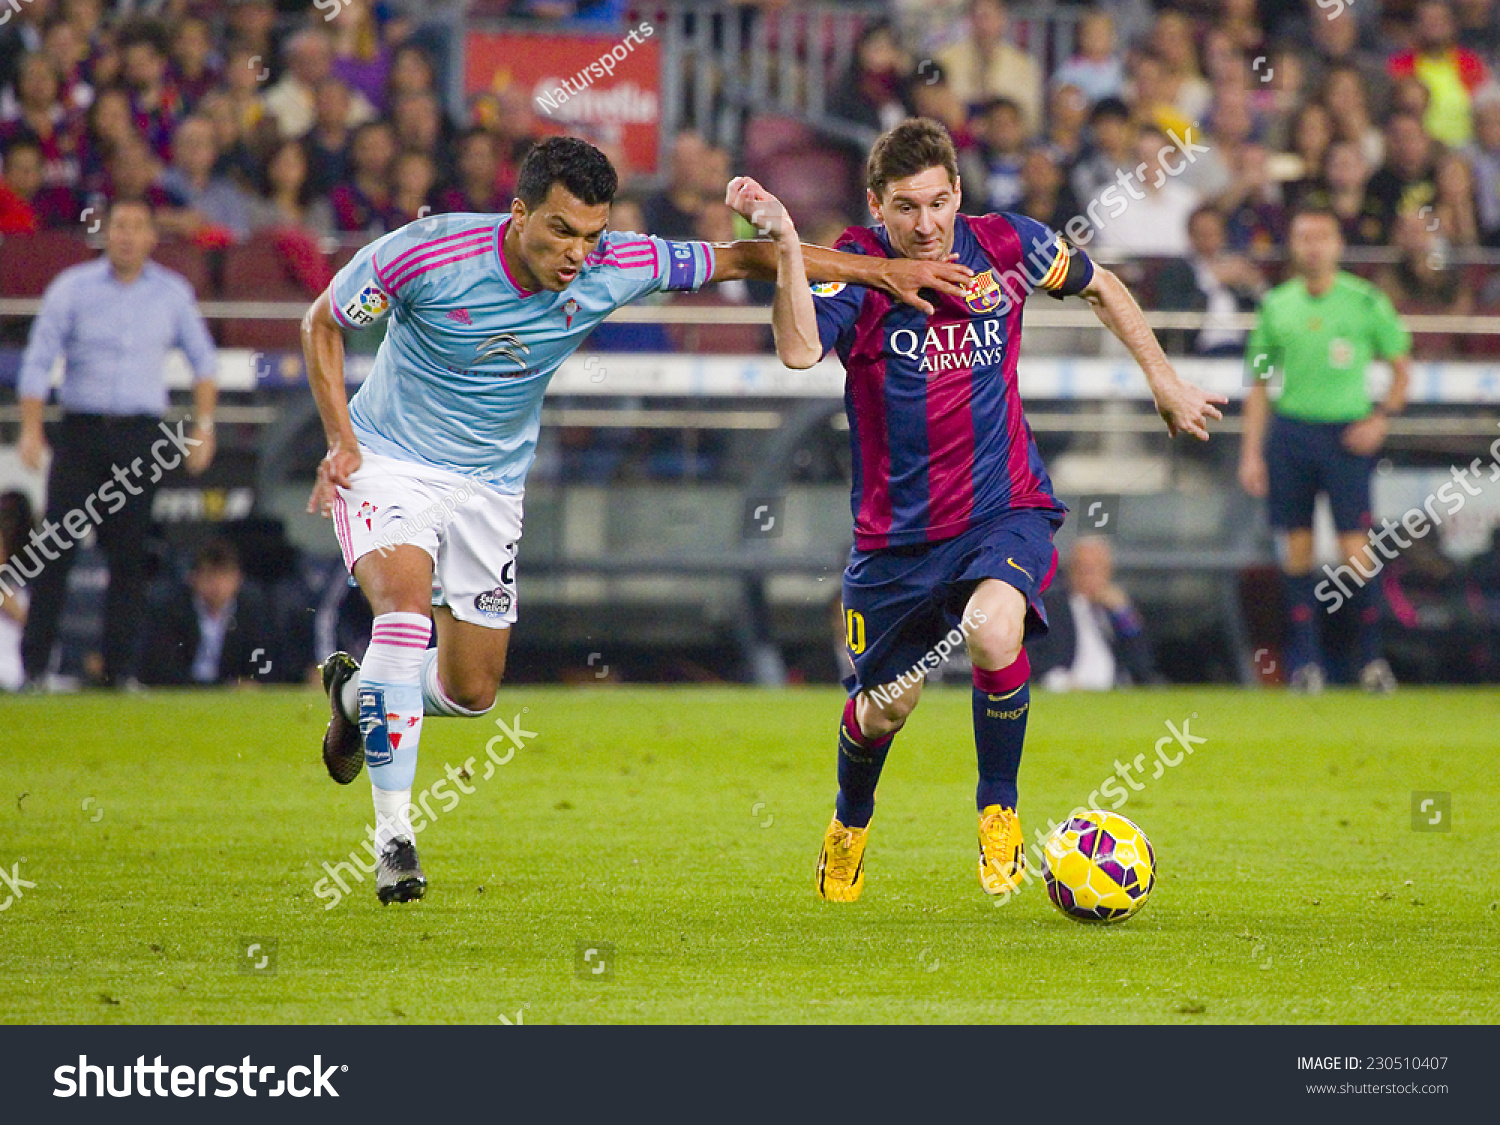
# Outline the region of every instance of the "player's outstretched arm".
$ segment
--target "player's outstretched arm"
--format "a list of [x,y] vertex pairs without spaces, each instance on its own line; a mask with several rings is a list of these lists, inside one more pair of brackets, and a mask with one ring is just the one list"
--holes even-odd
[[1092,279],[1080,294],[1090,303],[1099,319],[1128,349],[1144,373],[1159,412],[1173,437],[1179,432],[1186,432],[1202,440],[1208,440],[1207,419],[1222,419],[1222,414],[1214,404],[1227,404],[1225,396],[1211,394],[1181,379],[1176,373],[1128,289],[1112,272],[1095,264]]
[[773,303],[773,332],[778,358],[791,369],[811,368],[821,358],[822,348],[801,245],[793,223],[783,204],[754,181],[741,176],[730,183],[727,198],[729,206],[753,223],[760,232],[772,236],[776,259],[776,288]]
[[[838,282],[878,289],[930,316],[936,310],[921,294],[922,289],[931,289],[963,300],[965,286],[973,271],[955,262],[876,257],[802,244],[807,279],[812,282]],[[769,240],[743,241],[714,245],[715,270],[710,280],[715,282],[739,279],[776,281],[778,256],[775,243]],[[726,204],[733,206],[732,196],[747,185],[753,190],[762,192],[766,189],[749,177],[735,177],[726,189]]]
[[309,500],[308,511],[330,516],[336,486],[347,486],[349,476],[360,467],[361,458],[350,418],[344,380],[344,348],[342,331],[332,311],[330,290],[325,290],[307,311],[301,323],[301,337],[309,384],[323,424],[329,451],[319,466],[316,483]]

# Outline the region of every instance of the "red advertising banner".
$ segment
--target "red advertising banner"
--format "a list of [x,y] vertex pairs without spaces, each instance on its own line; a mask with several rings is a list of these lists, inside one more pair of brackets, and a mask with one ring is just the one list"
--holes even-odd
[[614,159],[621,156],[632,171],[648,174],[656,171],[660,122],[660,51],[649,24],[643,24],[620,35],[564,35],[520,31],[492,32],[472,31],[467,35],[465,89],[470,99],[487,94],[496,96],[499,112],[519,112],[522,95],[544,133],[578,135],[601,147]]

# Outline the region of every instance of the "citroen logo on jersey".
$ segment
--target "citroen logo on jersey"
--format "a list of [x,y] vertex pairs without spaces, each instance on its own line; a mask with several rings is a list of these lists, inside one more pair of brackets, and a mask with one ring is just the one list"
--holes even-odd
[[515,333],[500,333],[487,338],[480,347],[476,359],[481,362],[493,359],[505,359],[519,366],[525,366],[524,359],[529,354],[530,348]]

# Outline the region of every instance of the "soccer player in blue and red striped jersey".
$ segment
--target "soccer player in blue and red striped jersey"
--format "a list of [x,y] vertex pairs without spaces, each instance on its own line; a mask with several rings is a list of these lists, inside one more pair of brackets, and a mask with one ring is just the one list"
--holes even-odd
[[1043,224],[1015,214],[959,215],[960,187],[952,141],[939,123],[918,117],[880,137],[867,163],[868,206],[879,227],[848,229],[835,248],[878,258],[954,261],[973,272],[962,298],[939,294],[930,315],[856,284],[807,286],[784,208],[751,180],[731,184],[732,203],[745,214],[775,215],[781,253],[773,318],[779,357],[791,367],[808,367],[834,349],[847,369],[846,402],[853,452],[854,548],[843,579],[846,643],[855,668],[838,736],[838,799],[817,866],[817,891],[825,900],[853,901],[864,886],[864,854],[876,785],[893,740],[920,698],[924,674],[962,645],[973,663],[973,717],[978,760],[979,878],[986,893],[1016,890],[1024,863],[1017,806],[1017,776],[1030,702],[1024,637],[1047,628],[1041,596],[1056,569],[1053,538],[1067,511],[1055,495],[1023,412],[1016,375],[1024,300],[1037,287],[1055,296],[1082,295],[1140,364],[1169,433],[1186,432],[1202,440],[1223,399],[1179,379],[1123,283]]

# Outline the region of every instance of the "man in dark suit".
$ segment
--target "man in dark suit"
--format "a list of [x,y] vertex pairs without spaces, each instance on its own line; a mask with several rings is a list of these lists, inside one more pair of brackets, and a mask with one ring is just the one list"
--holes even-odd
[[145,648],[141,656],[142,679],[145,683],[164,686],[213,685],[260,677],[269,667],[271,648],[268,606],[253,588],[246,586],[236,552],[227,541],[215,539],[199,549],[186,586],[175,590],[147,628]]
[[1055,584],[1044,597],[1050,628],[1046,636],[1027,643],[1034,671],[1049,690],[1108,690],[1129,684],[1138,685],[1154,682],[1157,676],[1142,620],[1126,593],[1115,583],[1110,541],[1097,535],[1077,538],[1068,560],[1066,580]]

